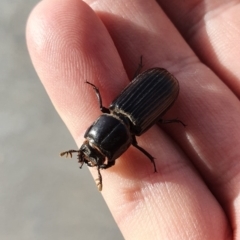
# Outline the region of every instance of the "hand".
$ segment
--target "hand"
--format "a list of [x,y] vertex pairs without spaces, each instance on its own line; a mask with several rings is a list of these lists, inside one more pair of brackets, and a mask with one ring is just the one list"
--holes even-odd
[[[158,1],[151,0],[113,1],[106,0],[98,1],[62,0],[42,0],[29,17],[27,32],[27,41],[32,60],[39,76],[56,109],[66,124],[79,146],[82,144],[84,133],[89,126],[100,114],[96,96],[85,83],[86,79],[98,86],[101,92],[104,106],[108,106],[128,83],[137,68],[141,54],[143,57],[143,70],[153,67],[162,67],[173,73],[180,83],[180,96],[165,118],[178,118],[188,125],[185,129],[177,124],[160,127],[156,125],[138,139],[138,143],[156,158],[157,173],[153,172],[152,165],[144,155],[132,147],[117,160],[115,166],[103,171],[103,195],[118,225],[126,239],[225,239],[239,238],[238,230],[240,203],[239,199],[240,177],[240,105],[238,99],[240,95],[239,46],[240,35],[239,30],[239,6],[232,1]],[[96,177],[97,171],[91,168],[92,173]]]

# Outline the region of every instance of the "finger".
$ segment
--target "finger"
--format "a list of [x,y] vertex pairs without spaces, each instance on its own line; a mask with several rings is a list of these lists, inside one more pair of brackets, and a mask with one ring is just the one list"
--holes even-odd
[[[239,6],[238,1],[172,1],[168,3],[160,0],[159,2],[181,32],[184,37],[201,59],[216,72],[223,82],[227,84],[235,94],[239,97],[240,93],[240,72],[238,64],[239,60],[239,50],[238,43],[240,39],[240,35],[238,30],[239,26]],[[216,195],[221,196],[219,199],[222,203],[231,220],[233,228],[237,230],[239,225],[239,218],[235,213],[239,211],[240,204],[239,197],[239,166],[238,162],[239,156],[239,125],[234,123],[239,121],[239,116],[235,115],[239,108],[239,101],[236,105],[232,102],[224,101],[226,103],[219,102],[220,108],[216,111],[221,111],[226,117],[218,115],[218,120],[221,124],[216,124],[221,130],[211,134],[216,137],[210,145],[216,154],[214,158],[216,162],[212,176],[210,185]],[[227,99],[223,92],[221,92],[221,97]],[[228,105],[230,112],[225,111]],[[240,232],[236,231],[235,235],[238,236]],[[222,121],[223,117],[227,121]],[[216,107],[211,110],[216,110]],[[217,144],[222,141],[222,144]],[[218,159],[221,159],[219,163]]]
[[[159,66],[172,70],[172,69],[176,70],[175,64],[181,65],[182,68],[187,64],[198,62],[198,59],[179,34],[177,34],[172,23],[168,19],[164,13],[154,1],[131,1],[127,7],[122,1],[117,4],[112,4],[111,1],[107,1],[85,0],[95,11],[101,19],[107,28],[116,46],[125,66],[130,78],[134,75],[136,62],[138,62],[141,55],[143,56],[143,60],[144,68]],[[152,20],[161,20],[163,17],[165,22],[161,23]],[[152,10],[156,7],[155,11]],[[172,55],[176,53],[174,57]]]
[[[186,139],[175,129],[170,133],[177,141],[191,158],[199,169],[199,170],[213,192],[218,198],[221,203],[229,203],[223,205],[234,223],[235,219],[232,215],[234,208],[233,202],[239,189],[238,181],[238,174],[239,170],[238,163],[239,154],[238,149],[240,144],[239,139],[240,128],[239,121],[239,101],[232,93],[211,70],[199,62],[195,55],[186,44],[169,20],[167,20],[163,12],[154,13],[157,8],[151,0],[147,4],[141,5],[141,2],[133,1],[126,8],[123,4],[114,6],[108,1],[100,2],[95,0],[92,6],[107,27],[117,47],[120,54],[126,65],[134,61],[138,52],[145,56],[146,65],[155,66],[163,66],[171,70],[180,81],[181,90],[179,99],[175,106],[174,110],[178,109],[177,114],[180,119],[187,119]],[[230,192],[225,183],[231,181],[233,188]],[[130,48],[134,49],[129,57]],[[152,16],[156,18],[152,22]],[[229,124],[229,115],[231,119]],[[157,35],[156,32],[162,33]],[[127,48],[130,43],[131,47]]]
[[240,94],[240,74],[239,61],[240,51],[238,45],[240,39],[239,26],[240,17],[239,14],[239,7],[240,9],[239,1],[213,1],[215,0],[205,1],[192,0],[186,1],[173,1],[169,2],[161,0],[157,0],[181,32],[184,37],[204,63],[206,63],[212,70],[216,72],[221,79],[230,87],[232,91],[236,93],[239,98]]
[[[82,134],[89,125],[89,121],[99,115],[101,111],[95,111],[97,104],[96,97],[92,89],[85,83],[86,81],[97,82],[101,91],[104,99],[104,104],[108,105],[113,98],[123,86],[128,82],[122,64],[115,48],[112,41],[109,37],[107,31],[89,7],[83,3],[78,1],[66,1],[61,2],[51,1],[44,1],[40,2],[31,15],[28,22],[27,33],[27,41],[33,63],[39,76],[49,95],[55,107],[62,117],[76,140],[78,140]],[[108,83],[114,80],[114,85]],[[110,57],[113,62],[108,62]],[[108,82],[104,81],[108,78]],[[93,104],[89,104],[92,100]],[[94,31],[94,38],[92,33]]]

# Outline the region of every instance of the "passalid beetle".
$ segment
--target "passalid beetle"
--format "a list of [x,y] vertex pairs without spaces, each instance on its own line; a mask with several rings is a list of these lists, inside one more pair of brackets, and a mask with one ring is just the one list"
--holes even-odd
[[98,173],[97,185],[100,192],[102,189],[102,178],[100,169],[106,169],[113,166],[117,158],[121,156],[131,145],[139,150],[148,157],[153,165],[155,173],[157,171],[154,159],[147,151],[138,145],[136,137],[141,135],[149,129],[153,125],[158,122],[163,123],[171,123],[175,122],[180,123],[184,126],[186,125],[178,119],[164,120],[161,118],[173,104],[177,98],[179,91],[179,84],[176,78],[166,70],[162,68],[151,68],[136,76],[114,101],[110,104],[109,108],[102,106],[102,99],[99,90],[93,83],[85,82],[94,88],[102,114],[87,130],[84,136],[85,140],[79,150],[69,150],[61,153],[61,156],[68,155],[72,158],[72,153],[76,152],[81,168],[84,163],[91,167],[97,167]]

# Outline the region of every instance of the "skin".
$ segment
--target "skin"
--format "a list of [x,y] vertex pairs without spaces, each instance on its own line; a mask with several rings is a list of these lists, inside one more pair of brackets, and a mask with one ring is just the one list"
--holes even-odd
[[[156,125],[138,139],[138,143],[155,157],[158,172],[154,174],[152,165],[142,153],[132,147],[117,160],[115,166],[102,172],[103,180],[103,195],[118,225],[126,239],[239,239],[240,183],[240,110],[239,97],[240,93],[239,42],[240,8],[239,1],[207,0],[163,1],[145,0],[119,1],[43,0],[32,11],[27,26],[27,43],[34,66],[55,107],[79,146],[83,143],[83,135],[87,128],[100,114],[95,94],[85,82],[87,80],[99,87],[103,100],[103,105],[107,107],[132,78],[142,55],[145,70],[151,67],[162,67],[168,69],[180,82],[180,94],[177,101],[165,116],[165,120],[177,117],[187,124],[186,129],[177,124],[164,125],[160,127]],[[97,175],[96,170],[91,168],[95,179]]]

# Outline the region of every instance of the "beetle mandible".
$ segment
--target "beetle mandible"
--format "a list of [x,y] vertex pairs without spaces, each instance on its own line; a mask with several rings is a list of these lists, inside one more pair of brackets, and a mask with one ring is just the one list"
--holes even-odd
[[102,105],[102,99],[99,90],[93,83],[85,82],[94,88],[102,114],[87,130],[84,136],[85,140],[79,150],[69,150],[61,153],[60,156],[69,155],[72,157],[72,153],[76,152],[81,168],[84,163],[91,167],[97,167],[98,173],[98,177],[96,180],[99,191],[102,191],[102,178],[100,169],[106,169],[113,166],[117,158],[121,156],[131,145],[138,149],[149,158],[154,168],[154,172],[157,172],[154,157],[144,149],[138,145],[136,137],[141,135],[149,129],[153,125],[158,122],[163,123],[171,123],[175,122],[180,123],[185,126],[183,122],[177,119],[163,120],[162,117],[173,104],[177,98],[179,91],[179,84],[176,78],[166,70],[162,68],[151,68],[136,76],[114,101],[110,105],[108,109]]

